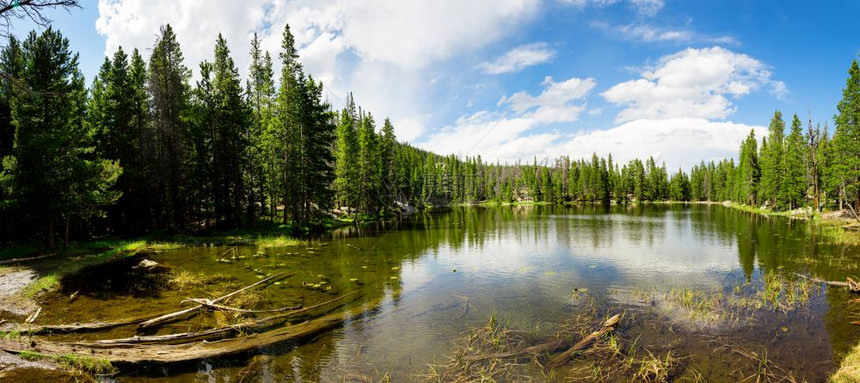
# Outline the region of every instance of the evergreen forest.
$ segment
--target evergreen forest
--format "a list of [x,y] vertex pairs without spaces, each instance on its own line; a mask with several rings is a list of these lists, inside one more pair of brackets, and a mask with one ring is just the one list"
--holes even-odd
[[[700,163],[691,169],[668,169],[651,157],[620,163],[610,155],[511,163],[490,162],[478,156],[441,155],[398,142],[392,122],[360,108],[352,95],[347,96],[343,110],[334,110],[324,96],[324,85],[303,69],[289,25],[284,29],[279,52],[263,52],[255,35],[250,52],[231,53],[223,36],[213,36],[212,59],[190,68],[170,24],[160,30],[147,58],[137,49],[127,52],[121,48],[104,60],[98,75],[87,84],[78,66],[79,58],[60,31],[50,28],[21,39],[11,36],[0,54],[0,205],[0,244],[37,241],[50,249],[72,240],[107,234],[129,235],[161,230],[171,232],[246,227],[269,221],[298,231],[336,217],[381,217],[407,206],[418,208],[459,204],[496,203],[633,203],[675,201],[727,201],[774,210],[860,208],[860,69],[856,60],[851,63],[833,129],[775,111],[765,137],[756,137],[753,131],[739,145],[738,157]],[[233,58],[234,54],[250,54],[248,77],[242,79]],[[280,74],[274,73],[274,60],[279,60]]]

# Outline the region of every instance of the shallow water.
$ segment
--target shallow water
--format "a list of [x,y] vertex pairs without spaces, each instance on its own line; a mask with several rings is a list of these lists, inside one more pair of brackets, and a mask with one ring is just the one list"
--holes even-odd
[[[404,381],[428,372],[428,364],[444,362],[455,341],[493,316],[513,328],[552,332],[574,315],[584,295],[602,301],[606,312],[626,312],[629,320],[622,331],[645,342],[672,344],[707,381],[738,381],[737,356],[720,350],[730,343],[752,349],[765,346],[771,363],[783,367],[799,379],[822,382],[848,350],[860,340],[860,329],[849,325],[855,314],[847,304],[849,293],[834,289],[814,289],[808,300],[788,310],[765,307],[739,319],[697,323],[678,310],[660,310],[671,290],[729,291],[747,284],[749,292],[762,285],[766,274],[794,282],[794,273],[813,274],[827,280],[841,280],[857,271],[858,250],[822,243],[820,228],[807,222],[758,216],[714,205],[611,207],[613,208],[539,206],[454,208],[419,215],[413,219],[358,228],[344,228],[308,242],[306,246],[274,249],[240,247],[230,254],[231,264],[216,260],[231,248],[207,246],[166,252],[147,257],[178,270],[232,275],[241,286],[278,271],[296,273],[282,283],[265,289],[269,308],[312,303],[358,289],[366,301],[383,297],[382,306],[332,332],[302,345],[288,343],[262,350],[263,357],[217,359],[186,366],[140,369],[115,378],[123,382],[157,378],[164,381],[237,381],[251,362],[258,377],[271,381],[363,381],[389,375],[393,381]],[[176,309],[183,296],[173,291],[159,289],[159,275],[143,278],[126,275],[134,260],[68,278],[62,294],[52,298],[42,323],[101,320]],[[162,333],[212,325],[211,315],[161,329]],[[77,290],[81,296],[71,304],[66,297]],[[208,286],[199,286],[195,296],[206,296]],[[106,335],[127,336],[128,329],[120,329]],[[636,300],[645,291],[654,299]]]

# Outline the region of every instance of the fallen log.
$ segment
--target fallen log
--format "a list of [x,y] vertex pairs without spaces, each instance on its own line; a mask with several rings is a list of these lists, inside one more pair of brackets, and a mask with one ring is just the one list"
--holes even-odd
[[17,258],[8,260],[0,261],[0,266],[8,265],[13,264],[29,262],[43,259],[55,256],[60,253],[52,253],[50,254],[32,257],[22,258]]
[[[204,308],[203,304],[197,306],[163,315],[143,322],[138,325],[139,328],[147,328],[167,322],[195,312]],[[276,279],[286,278],[292,276],[293,274],[280,273],[257,282],[253,284],[212,300],[207,300],[211,304],[216,304],[243,292],[260,285]]]
[[812,277],[797,273],[794,274],[798,276],[809,280],[814,283],[822,283],[832,287],[847,287],[850,291],[855,292],[860,292],[860,284],[849,277],[846,278],[846,282],[832,281],[828,281]]
[[568,342],[564,340],[554,340],[549,342],[524,348],[522,349],[512,351],[481,355],[477,355],[466,357],[465,360],[472,362],[481,361],[491,359],[501,359],[513,357],[519,357],[525,355],[538,355],[555,352],[565,347]]
[[360,291],[354,291],[333,299],[302,309],[297,309],[287,313],[244,322],[239,324],[201,331],[165,335],[143,336],[135,336],[124,338],[99,340],[92,342],[81,342],[73,344],[91,347],[97,347],[105,345],[131,344],[134,343],[161,343],[203,338],[210,339],[218,335],[244,331],[255,331],[270,326],[280,320],[289,318],[323,306],[329,305],[359,292]]
[[149,315],[131,318],[110,322],[100,322],[52,325],[44,325],[19,328],[18,330],[22,332],[26,332],[33,335],[39,335],[51,333],[71,333],[96,332],[138,323],[165,315],[163,314],[157,314],[155,315]]
[[605,321],[601,329],[592,333],[577,343],[569,349],[556,357],[550,361],[549,366],[551,369],[559,366],[565,362],[575,353],[579,352],[591,346],[594,342],[605,334],[613,330],[620,320],[620,314],[616,314]]
[[212,342],[203,341],[178,344],[136,345],[126,344],[121,347],[105,348],[76,344],[46,341],[0,339],[0,349],[11,353],[34,352],[49,355],[60,355],[72,353],[105,360],[121,365],[167,364],[182,363],[245,353],[258,353],[261,348],[288,341],[307,339],[335,328],[346,321],[360,316],[367,311],[375,309],[382,300],[378,299],[337,313],[329,314],[316,319],[291,326],[283,327],[263,333]]
[[213,303],[209,300],[196,298],[188,298],[182,303],[189,302],[199,304],[210,310],[229,311],[243,313],[257,314],[262,313],[274,313],[283,312],[301,309],[303,305],[291,306],[277,309],[263,310],[256,310],[244,309],[221,305]]

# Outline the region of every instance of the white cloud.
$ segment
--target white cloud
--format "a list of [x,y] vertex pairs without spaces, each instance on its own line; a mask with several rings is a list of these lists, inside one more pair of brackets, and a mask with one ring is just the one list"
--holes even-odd
[[665,6],[664,0],[630,0],[632,6],[636,9],[639,14],[650,16],[654,16],[658,12]]
[[690,43],[694,42],[701,43],[722,44],[735,45],[738,43],[736,39],[730,36],[710,36],[701,34],[688,29],[669,28],[641,22],[634,22],[630,24],[616,25],[600,21],[595,21],[590,24],[591,27],[602,32],[608,36],[617,39],[627,41],[653,43],[665,42],[684,43]]
[[644,119],[628,122],[610,129],[587,132],[564,138],[554,146],[552,155],[562,155],[567,154],[577,158],[590,156],[595,152],[599,155],[604,156],[611,153],[614,159],[623,163],[636,158],[642,159],[652,156],[659,162],[665,161],[670,171],[682,167],[687,170],[702,160],[707,161],[735,157],[741,142],[753,129],[759,138],[766,133],[766,127],[726,122],[717,122],[696,118],[671,118],[669,119]]
[[572,102],[584,98],[597,82],[592,78],[573,78],[560,82],[554,82],[552,77],[546,77],[543,83],[545,89],[537,96],[533,96],[523,91],[515,93],[509,97],[503,96],[498,103],[499,106],[508,105],[511,110],[521,115],[528,111],[532,111],[525,116],[541,122],[547,123],[562,122],[571,122],[577,120],[579,115],[585,108],[581,105],[573,105]]
[[[629,6],[642,16],[652,17],[658,13],[665,5],[664,0],[626,0]],[[559,2],[583,8],[590,6],[603,7],[626,1],[622,0],[559,0]]]
[[480,154],[486,158],[494,160],[510,161],[526,158],[535,152],[535,148],[545,147],[558,138],[558,133],[526,134],[536,128],[548,124],[576,121],[585,109],[584,103],[578,104],[574,101],[581,101],[597,83],[591,78],[573,78],[560,82],[555,82],[551,77],[547,77],[542,84],[544,88],[540,94],[534,96],[524,91],[518,92],[510,96],[503,96],[498,103],[498,107],[504,107],[505,111],[497,112],[480,111],[468,116],[461,116],[453,125],[444,127],[430,135],[417,145],[429,150],[462,155],[473,155]]
[[744,54],[738,54],[720,47],[701,49],[690,48],[675,54],[660,58],[658,67],[641,72],[641,79],[627,81],[616,85],[601,94],[611,103],[625,107],[616,117],[616,121],[621,122],[647,118],[672,118],[685,117],[709,119],[723,119],[734,113],[736,108],[727,96],[736,98],[766,86],[779,97],[786,92],[785,84],[779,81],[772,80],[770,68],[763,63]]
[[623,164],[635,158],[644,159],[653,156],[658,163],[665,162],[669,170],[673,171],[681,167],[688,171],[702,160],[709,161],[735,157],[741,141],[754,129],[758,138],[767,133],[765,127],[727,122],[715,122],[697,118],[645,119],[630,122],[608,129],[602,129],[576,134],[566,134],[555,132],[528,134],[539,123],[535,120],[520,118],[508,118],[486,113],[458,120],[456,126],[448,127],[433,135],[419,146],[439,152],[473,156],[480,153],[485,161],[501,161],[511,163],[518,161],[530,161],[535,157],[539,160],[546,158],[553,159],[567,155],[573,158],[590,158],[594,152],[603,157],[611,153],[616,163]]
[[359,104],[378,114],[390,113],[400,139],[413,138],[420,134],[427,115],[422,92],[427,91],[423,72],[440,62],[497,41],[534,16],[541,0],[478,0],[466,2],[455,0],[418,0],[405,2],[397,0],[182,0],[98,0],[99,18],[96,23],[97,31],[106,37],[105,53],[111,55],[120,45],[129,50],[136,47],[144,51],[152,46],[160,25],[168,23],[174,28],[184,53],[185,65],[196,72],[200,61],[212,58],[216,35],[221,32],[227,40],[238,67],[243,74],[248,66],[250,42],[254,30],[260,34],[263,48],[270,51],[276,60],[285,23],[289,23],[307,71],[323,81],[335,106],[349,91],[353,91]]
[[517,47],[509,51],[492,62],[484,62],[478,65],[484,73],[495,74],[513,73],[518,72],[527,67],[544,63],[551,61],[555,57],[556,52],[548,47],[546,43],[538,42]]

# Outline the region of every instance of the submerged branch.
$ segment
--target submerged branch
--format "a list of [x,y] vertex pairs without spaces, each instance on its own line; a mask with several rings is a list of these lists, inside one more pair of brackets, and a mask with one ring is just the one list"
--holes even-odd
[[[143,322],[138,325],[139,328],[146,328],[158,325],[204,309],[205,305],[197,305],[197,306],[163,315],[153,319]],[[235,291],[212,300],[206,300],[210,304],[216,304],[250,289],[276,279],[287,278],[294,274],[290,274],[280,273]]]
[[605,334],[613,330],[620,321],[621,314],[617,314],[606,320],[601,329],[592,333],[577,343],[569,349],[551,360],[549,364],[550,368],[554,368],[559,366],[568,360],[572,355],[589,347],[599,338]]

